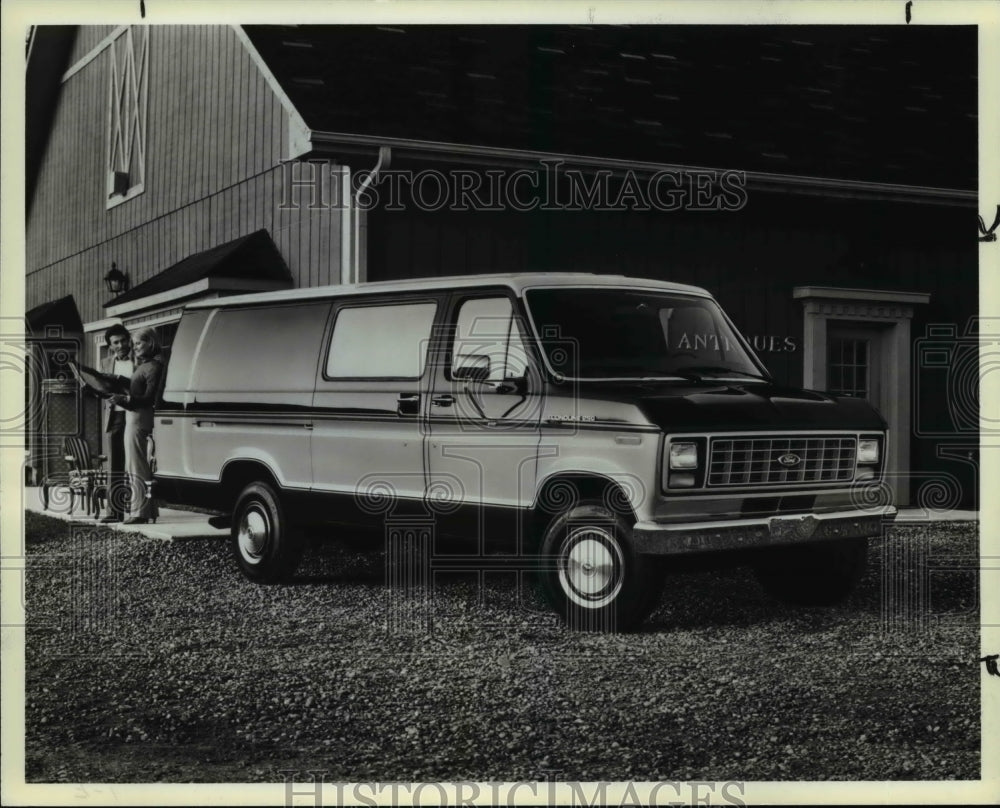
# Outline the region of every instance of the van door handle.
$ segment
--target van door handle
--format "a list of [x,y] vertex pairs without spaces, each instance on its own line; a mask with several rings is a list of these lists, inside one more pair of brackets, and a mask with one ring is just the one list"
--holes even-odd
[[454,396],[448,394],[434,396],[432,399],[432,403],[434,406],[443,407],[451,406],[454,402]]
[[487,382],[485,383],[494,393],[501,394],[516,394],[522,396],[526,395],[527,387],[526,379],[522,377]]
[[419,394],[410,394],[400,393],[397,398],[397,415],[417,415],[419,412],[419,402],[420,398]]

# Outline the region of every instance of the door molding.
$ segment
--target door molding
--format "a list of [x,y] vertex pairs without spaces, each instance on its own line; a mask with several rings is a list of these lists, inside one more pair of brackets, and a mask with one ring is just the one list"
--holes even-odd
[[824,391],[827,385],[827,335],[829,322],[851,321],[863,324],[884,326],[883,354],[880,366],[880,380],[885,406],[882,413],[888,422],[890,432],[886,461],[886,477],[893,491],[897,505],[909,505],[910,488],[909,484],[911,425],[911,322],[915,305],[928,304],[931,295],[924,293],[812,286],[793,288],[793,298],[802,300],[804,309],[803,360],[803,387]]

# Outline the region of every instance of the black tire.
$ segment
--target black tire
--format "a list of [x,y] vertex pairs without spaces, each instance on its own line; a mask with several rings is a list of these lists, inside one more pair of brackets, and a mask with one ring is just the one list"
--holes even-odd
[[291,576],[297,567],[303,552],[304,544],[301,532],[294,529],[288,524],[280,499],[268,483],[255,482],[246,486],[237,499],[231,526],[231,546],[238,565],[246,577],[256,582],[265,583],[275,582]]
[[547,527],[541,542],[539,578],[542,592],[549,604],[562,616],[569,627],[579,631],[616,632],[631,628],[642,622],[657,605],[663,587],[663,577],[655,560],[638,556],[632,543],[630,527],[623,518],[600,503],[584,501],[552,520]]
[[868,538],[859,538],[766,550],[753,568],[757,579],[768,594],[786,603],[803,606],[832,606],[842,601],[853,591],[863,575],[867,565]]

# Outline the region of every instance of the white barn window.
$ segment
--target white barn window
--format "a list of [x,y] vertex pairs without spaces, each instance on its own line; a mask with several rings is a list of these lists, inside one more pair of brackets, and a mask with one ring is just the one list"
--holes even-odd
[[106,170],[107,176],[106,200],[108,209],[134,197],[144,190],[145,178],[146,132],[149,50],[148,46],[149,26],[128,26],[108,45],[109,67]]

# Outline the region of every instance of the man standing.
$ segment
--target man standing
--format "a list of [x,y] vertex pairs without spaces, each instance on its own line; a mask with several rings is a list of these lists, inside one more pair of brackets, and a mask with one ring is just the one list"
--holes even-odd
[[[122,521],[130,506],[130,486],[125,474],[125,453],[124,442],[126,410],[109,399],[105,404],[105,431],[108,436],[109,475],[108,480],[108,514],[99,521],[106,523]],[[102,372],[130,379],[133,373],[132,343],[130,333],[123,325],[118,324],[106,329],[105,340],[109,350],[108,356],[102,360],[101,367]]]

